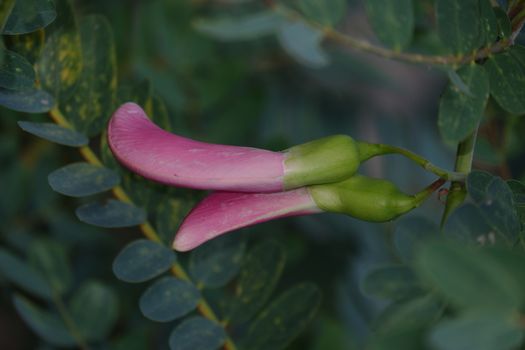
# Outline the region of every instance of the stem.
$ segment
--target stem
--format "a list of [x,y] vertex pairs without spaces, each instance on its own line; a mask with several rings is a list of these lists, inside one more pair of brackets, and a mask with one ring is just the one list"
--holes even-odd
[[[220,321],[210,306],[204,298],[200,298],[197,309],[201,315],[210,320],[220,324]],[[159,235],[150,223],[147,221],[138,226],[146,238],[156,242],[161,242],[161,239]],[[84,159],[91,164],[101,166],[102,162],[88,145],[80,148],[80,152]],[[171,267],[171,273],[175,276],[183,280],[188,281],[194,284],[190,277],[181,265],[177,262]],[[66,127],[70,127],[70,125],[62,114],[59,109],[55,107],[50,112],[51,118],[59,125]],[[115,197],[120,200],[127,203],[134,204],[123,188],[120,185],[113,188],[112,191]],[[229,336],[227,336],[223,347],[226,350],[236,350],[237,348],[235,344]]]
[[428,186],[423,190],[415,195],[414,196],[416,206],[418,206],[423,202],[433,193],[437,190],[444,184],[447,183],[445,179],[439,178],[441,179],[438,179]]
[[[474,151],[478,130],[477,126],[474,131],[463,141],[458,144],[455,165],[455,171],[462,173],[466,176],[471,170]],[[441,222],[441,227],[443,227],[447,219],[452,212],[463,203],[467,193],[465,183],[457,181],[453,181],[449,189],[449,192]]]
[[82,350],[90,350],[82,335],[80,331],[77,327],[72,317],[69,313],[60,296],[55,292],[53,292],[53,300],[56,306],[59,313],[70,333],[77,343],[78,347]]
[[344,46],[364,52],[372,54],[385,58],[398,60],[413,63],[437,65],[460,65],[475,61],[483,60],[491,55],[501,52],[513,44],[513,37],[510,39],[503,39],[487,47],[462,55],[427,55],[415,53],[402,52],[375,45],[365,40],[356,38],[340,32],[332,28],[307,19],[296,11],[286,7],[277,5],[272,1],[266,1],[267,5],[276,12],[293,21],[302,21],[323,33],[325,38]]
[[384,144],[374,144],[360,141],[358,144],[361,162],[365,161],[371,158],[379,155],[394,154],[399,154],[409,159],[420,166],[427,171],[433,173],[443,179],[450,181],[464,181],[465,177],[465,174],[458,172],[451,172],[443,169],[433,164],[423,157],[406,149],[395,146]]

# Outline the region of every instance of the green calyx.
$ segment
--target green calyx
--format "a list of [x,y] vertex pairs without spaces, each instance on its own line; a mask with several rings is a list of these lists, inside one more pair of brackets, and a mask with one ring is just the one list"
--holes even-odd
[[286,157],[284,163],[285,172],[284,175],[284,186],[285,190],[309,185],[326,184],[341,181],[354,175],[360,164],[359,150],[356,143],[351,137],[344,135],[334,135],[292,147],[285,151]]
[[424,200],[446,181],[440,179],[416,195],[408,195],[402,192],[392,183],[386,180],[371,178],[360,175],[355,175],[345,180],[337,183],[311,186],[309,188],[310,193],[317,206],[321,209],[325,211],[345,214],[361,220],[376,222],[383,222],[392,220],[401,215],[406,213],[420,205]]

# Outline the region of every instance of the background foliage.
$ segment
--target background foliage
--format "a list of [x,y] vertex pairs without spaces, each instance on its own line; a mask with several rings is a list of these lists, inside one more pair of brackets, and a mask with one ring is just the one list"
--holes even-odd
[[[525,16],[524,1],[455,0],[319,0],[257,1],[243,0],[131,1],[3,0],[0,4],[2,43],[0,50],[0,184],[0,282],[2,286],[0,318],[0,348],[7,349],[39,348],[126,349],[465,349],[514,349],[523,347],[525,185],[524,146],[525,80],[525,52],[519,35]],[[447,168],[469,173],[474,143],[474,167],[465,184],[453,183],[447,196],[432,199],[406,217],[386,224],[372,224],[328,214],[265,223],[213,241],[188,254],[175,254],[168,246],[181,220],[203,193],[153,184],[121,168],[110,154],[104,132],[106,121],[120,103],[132,100],[142,105],[157,124],[166,129],[204,141],[249,146],[278,150],[328,134],[345,133],[359,139],[406,147]],[[394,157],[367,162],[362,172],[395,181],[405,191],[415,193],[433,178],[402,158]],[[445,207],[449,219],[439,226]]]

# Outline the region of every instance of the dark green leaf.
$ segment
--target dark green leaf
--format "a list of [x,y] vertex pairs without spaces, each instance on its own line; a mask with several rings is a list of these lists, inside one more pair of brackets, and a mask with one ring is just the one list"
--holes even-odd
[[15,5],[3,30],[3,34],[21,34],[28,33],[47,26],[55,19],[57,14],[54,5],[53,0],[17,0]]
[[65,195],[75,197],[83,197],[109,190],[118,185],[120,181],[119,175],[113,170],[104,167],[93,165],[83,162],[73,163],[56,170],[49,174],[48,181],[53,190]]
[[67,347],[76,345],[76,341],[70,334],[63,321],[57,316],[41,309],[37,306],[25,298],[15,293],[13,300],[16,309],[22,318],[36,334],[47,342],[53,345]]
[[109,23],[104,17],[94,15],[83,18],[80,24],[80,30],[83,60],[83,67],[79,83],[73,96],[62,104],[67,117],[78,131],[84,132],[89,136],[99,133],[113,112],[116,96],[117,81],[116,72],[116,56],[112,30]]
[[226,339],[226,335],[223,327],[210,320],[199,316],[186,319],[171,332],[169,339],[170,350],[212,350],[219,349]]
[[452,53],[459,54],[470,52],[477,48],[479,43],[479,32],[480,26],[479,5],[478,0],[436,0],[436,17],[439,37],[444,44],[451,49]]
[[20,91],[16,91],[0,88],[0,105],[16,111],[30,113],[42,113],[47,112],[54,106],[54,101],[51,95],[44,90],[34,89]]
[[479,46],[486,46],[491,44],[497,40],[499,34],[498,21],[490,0],[479,0],[480,18],[480,25]]
[[10,15],[15,4],[15,0],[5,0],[1,2],[0,3],[0,32],[3,32],[3,28],[4,29]]
[[220,287],[226,284],[236,276],[240,268],[245,248],[245,242],[237,237],[228,235],[210,241],[194,250],[191,254],[189,264],[189,272],[196,284],[212,288]]
[[437,242],[424,245],[416,258],[417,270],[422,279],[428,282],[439,293],[444,296],[454,305],[467,308],[485,308],[504,309],[518,307],[523,299],[523,294],[513,275],[499,263],[493,260],[487,259],[486,255],[478,248],[461,245],[454,242]]
[[516,349],[521,343],[523,339],[523,331],[517,322],[513,321],[514,315],[510,314],[492,313],[486,312],[484,313],[477,312],[465,314],[455,319],[444,320],[435,327],[430,335],[430,340],[437,350],[462,350],[466,349],[487,350],[505,350]]
[[279,28],[278,35],[279,41],[284,50],[293,58],[298,62],[306,66],[313,68],[319,68],[329,64],[329,59],[327,55],[321,47],[321,42],[323,38],[323,33],[302,21],[291,21],[283,23]]
[[172,250],[158,243],[143,239],[130,242],[118,255],[113,262],[113,273],[121,280],[133,283],[144,282],[157,276],[168,270],[176,261],[176,255]]
[[147,218],[146,213],[143,209],[136,207],[134,205],[115,200],[109,200],[105,203],[89,203],[77,208],[76,213],[77,217],[83,222],[97,226],[109,228],[120,227],[126,227],[138,225],[146,221]]
[[420,283],[413,274],[412,270],[407,267],[403,266],[392,265],[373,269],[365,277],[361,287],[364,293],[367,295],[385,299],[399,300],[408,296],[420,294],[422,292]]
[[51,286],[40,273],[31,266],[9,252],[5,249],[0,248],[0,272],[4,277],[17,286],[35,295],[46,299],[51,300],[53,294]]
[[166,322],[174,320],[181,317],[194,310],[198,304],[200,299],[200,295],[199,291],[194,285],[189,282],[172,277],[164,277],[156,282],[146,290],[140,299],[139,304],[142,313],[149,319],[160,322]]
[[525,113],[525,65],[524,67],[525,56],[524,52],[525,48],[521,47],[513,47],[507,51],[495,55],[489,58],[485,65],[490,77],[490,87],[492,95],[501,107],[510,113],[518,115]]
[[366,0],[365,2],[368,18],[377,36],[383,43],[397,51],[399,51],[409,45],[412,39],[414,30],[414,6],[411,0]]
[[180,199],[181,198],[172,198],[171,196],[167,196],[159,201],[155,209],[156,218],[155,223],[157,231],[163,242],[168,242],[173,239],[173,235],[177,230],[180,225],[183,218],[191,208],[192,202]]
[[498,27],[498,35],[502,38],[506,38],[510,37],[512,31],[511,24],[510,20],[506,12],[500,7],[495,7],[494,10],[497,19]]
[[11,90],[25,90],[33,88],[35,81],[35,73],[31,64],[22,56],[15,52],[3,49],[0,49],[1,53],[0,54],[3,58],[0,64],[0,87]]
[[252,40],[257,38],[275,33],[277,29],[283,20],[281,16],[272,11],[265,11],[242,17],[227,17],[212,19],[201,19],[194,22],[194,27],[199,31],[218,39],[227,41],[248,40]]
[[5,36],[4,39],[6,43],[6,47],[22,56],[32,65],[37,61],[40,56],[42,50],[45,42],[44,30],[39,30],[34,32],[26,34],[20,35],[9,36]]
[[253,322],[241,341],[243,348],[254,350],[265,350],[269,349],[276,350],[284,349],[310,322],[313,318],[321,301],[321,297],[319,289],[313,284],[306,283],[294,286],[283,293],[266,308],[260,314]]
[[65,247],[60,242],[47,239],[38,239],[32,241],[28,252],[31,265],[37,270],[41,272],[42,276],[47,280],[53,291],[61,295],[67,293],[72,284],[72,274],[69,261]]
[[459,142],[466,138],[476,128],[483,116],[485,108],[489,95],[489,79],[483,67],[478,65],[468,65],[457,71],[457,74],[468,88],[469,94],[457,88],[456,85],[449,83],[440,101],[438,123],[441,134],[446,141],[453,142]]
[[397,221],[396,228],[394,235],[394,243],[399,256],[406,262],[412,262],[415,254],[423,242],[430,238],[437,237],[439,236],[439,229],[437,225],[426,218],[420,217],[411,217]]
[[486,199],[487,191],[489,184],[494,180],[494,176],[487,172],[479,171],[472,171],[468,176],[466,181],[468,193],[475,202],[479,203]]
[[251,249],[244,258],[238,280],[236,284],[234,299],[228,313],[228,319],[235,323],[240,323],[245,322],[252,318],[264,305],[268,300],[275,288],[277,283],[281,276],[285,263],[285,253],[282,247],[274,242],[269,241],[258,245]]
[[79,147],[87,145],[89,141],[87,137],[73,130],[51,123],[40,123],[24,121],[19,121],[18,124],[23,130],[37,136],[52,142],[67,146],[75,147]]
[[299,8],[309,21],[311,20],[324,26],[333,26],[340,22],[346,13],[347,7],[347,0],[332,0],[328,1],[322,0],[299,0],[298,3]]
[[83,284],[72,298],[70,305],[71,315],[83,338],[90,342],[93,341],[101,341],[105,339],[113,327],[118,317],[118,298],[116,293],[109,287],[97,281],[90,281]]
[[495,243],[495,236],[491,228],[485,219],[480,209],[472,204],[468,204],[459,208],[452,214],[444,227],[444,233],[448,236],[456,240],[466,243],[491,244]]

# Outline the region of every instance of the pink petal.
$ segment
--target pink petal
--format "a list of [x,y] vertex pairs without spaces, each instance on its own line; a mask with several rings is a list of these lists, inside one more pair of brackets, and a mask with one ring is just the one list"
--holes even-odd
[[134,103],[126,103],[117,110],[112,117],[108,129],[108,139],[110,147],[117,159],[125,166],[131,170],[149,179],[166,184],[199,189],[205,189],[254,192],[270,192],[283,191],[284,157],[282,153],[253,148],[211,144],[196,141],[167,132],[163,130],[150,121],[141,107]]
[[185,251],[190,250],[215,237],[234,230],[281,217],[311,214],[321,212],[312,199],[307,188],[303,187],[291,191],[272,193],[249,193],[221,192],[213,193],[207,197],[194,208],[184,220],[173,242],[173,248],[179,251]]

